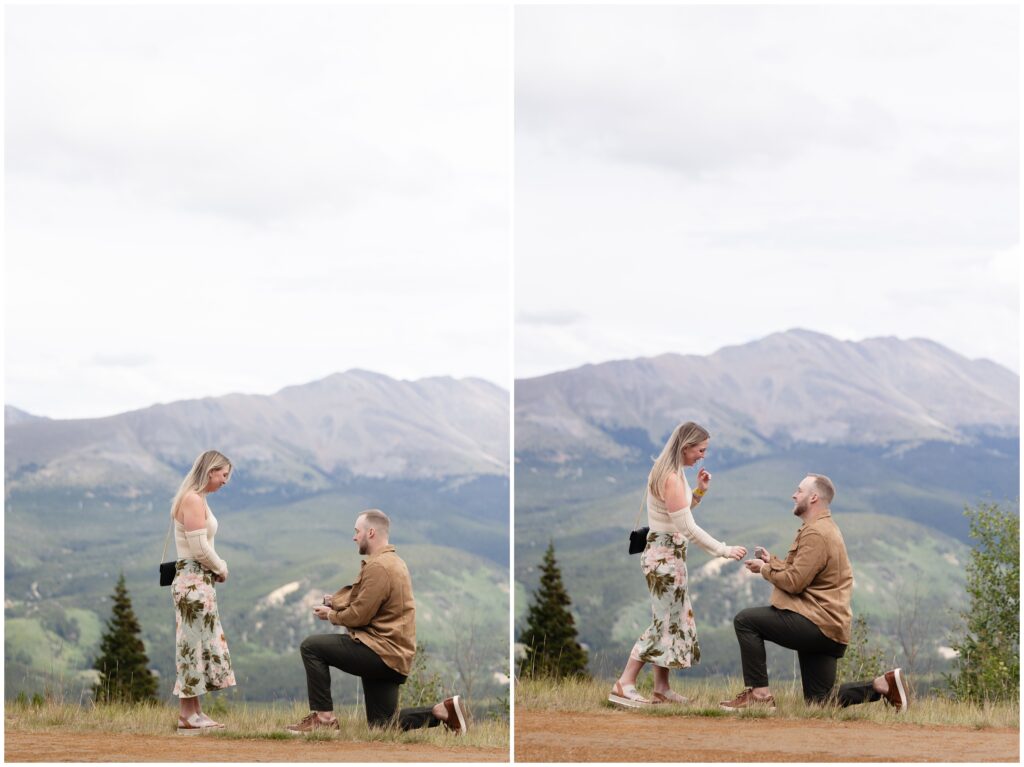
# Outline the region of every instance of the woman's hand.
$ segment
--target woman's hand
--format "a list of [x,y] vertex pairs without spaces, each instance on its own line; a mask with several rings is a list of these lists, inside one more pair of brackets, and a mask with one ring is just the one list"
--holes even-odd
[[698,485],[701,490],[705,492],[708,490],[712,477],[711,473],[707,471],[708,470],[702,466],[697,475]]
[[746,556],[747,551],[745,547],[741,546],[727,546],[725,557],[734,560],[739,560]]

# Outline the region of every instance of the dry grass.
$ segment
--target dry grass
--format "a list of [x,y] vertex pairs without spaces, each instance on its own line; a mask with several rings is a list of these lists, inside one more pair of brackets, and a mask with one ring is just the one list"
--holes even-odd
[[[85,707],[79,705],[50,700],[37,705],[8,701],[5,710],[5,728],[30,731],[95,732],[156,735],[174,734],[177,718],[177,706],[116,704]],[[471,720],[470,730],[464,737],[454,738],[443,726],[406,732],[395,730],[371,730],[366,723],[363,709],[349,706],[335,710],[341,727],[340,733],[314,733],[303,738],[318,740],[331,740],[340,738],[353,742],[378,742],[412,744],[425,743],[450,748],[509,748],[509,735],[507,722],[492,720]],[[207,733],[205,737],[233,739],[274,739],[289,740],[295,737],[284,732],[284,726],[298,721],[309,712],[304,704],[249,705],[244,703],[233,703],[216,712],[215,718],[228,726],[225,731]]]
[[[891,707],[879,702],[845,708],[808,706],[804,703],[798,681],[773,685],[772,690],[777,706],[776,712],[757,710],[734,713],[723,711],[718,705],[720,701],[730,699],[743,688],[742,681],[735,678],[682,680],[677,677],[673,679],[674,689],[692,701],[686,705],[659,705],[629,711],[638,716],[696,716],[711,717],[734,716],[749,718],[778,717],[793,719],[820,719],[838,721],[868,721],[887,724],[952,725],[981,729],[991,727],[1020,729],[1019,703],[998,702],[981,705],[962,703],[935,696],[912,698],[909,710],[900,715]],[[597,680],[527,680],[517,680],[515,698],[517,710],[544,710],[574,712],[593,712],[617,707],[606,700],[613,682]],[[641,692],[650,691],[649,676],[644,675],[638,688]]]

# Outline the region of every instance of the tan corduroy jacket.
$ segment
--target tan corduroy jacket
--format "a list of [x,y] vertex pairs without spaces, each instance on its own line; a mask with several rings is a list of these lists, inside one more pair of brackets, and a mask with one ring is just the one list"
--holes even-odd
[[410,577],[406,564],[395,552],[395,546],[388,545],[362,562],[359,575],[353,584],[342,588],[333,595],[329,619],[331,623],[347,627],[352,637],[374,651],[388,667],[401,674],[408,676],[416,649],[415,622],[415,605]]
[[812,522],[803,524],[784,561],[773,555],[761,571],[762,576],[774,586],[770,600],[773,607],[793,611],[809,619],[829,638],[841,644],[849,644],[851,635],[853,576],[843,537],[830,512],[826,512]]

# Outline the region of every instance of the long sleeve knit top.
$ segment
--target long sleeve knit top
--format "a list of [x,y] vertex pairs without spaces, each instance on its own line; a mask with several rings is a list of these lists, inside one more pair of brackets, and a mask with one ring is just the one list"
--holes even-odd
[[206,526],[193,531],[187,531],[183,523],[174,518],[175,545],[178,559],[193,559],[199,562],[205,567],[218,575],[224,575],[227,571],[227,564],[218,556],[214,547],[214,538],[219,525],[208,505],[206,505]]
[[684,473],[680,470],[679,475],[682,480],[686,494],[686,502],[682,509],[670,512],[663,501],[648,493],[647,498],[648,524],[651,530],[656,532],[681,533],[688,540],[695,543],[708,553],[720,557],[725,557],[728,546],[725,542],[718,541],[697,525],[691,512],[692,492]]

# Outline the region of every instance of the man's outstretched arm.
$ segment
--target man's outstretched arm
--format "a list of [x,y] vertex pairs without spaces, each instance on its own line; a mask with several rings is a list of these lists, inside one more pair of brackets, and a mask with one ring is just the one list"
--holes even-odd
[[825,566],[828,560],[827,546],[823,536],[815,531],[808,531],[801,538],[794,560],[790,563],[773,556],[760,570],[762,577],[778,588],[790,594],[799,594],[811,583],[814,578]]

